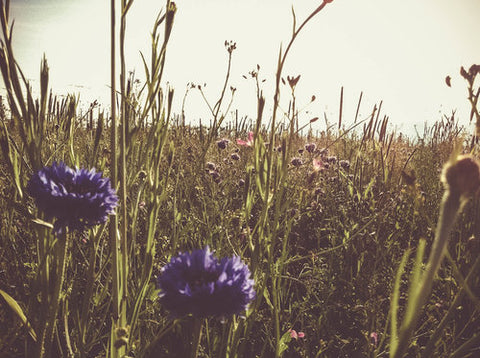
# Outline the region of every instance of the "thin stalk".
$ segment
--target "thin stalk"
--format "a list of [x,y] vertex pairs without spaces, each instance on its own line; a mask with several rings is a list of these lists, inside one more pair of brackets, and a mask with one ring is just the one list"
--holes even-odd
[[449,320],[454,314],[461,300],[465,296],[467,284],[468,286],[475,275],[476,271],[480,268],[480,255],[476,260],[474,264],[471,268],[465,280],[465,283],[460,290],[456,295],[447,312],[440,322],[436,328],[429,341],[423,353],[422,352],[422,357],[427,358],[433,356],[435,345]]
[[[111,51],[110,55],[111,67],[111,124],[111,129],[110,148],[111,152],[110,165],[110,176],[113,187],[117,187],[118,178],[117,177],[117,132],[116,109],[116,73],[115,69],[116,65],[115,52],[116,45],[115,36],[115,0],[111,0]],[[111,337],[115,337],[115,329],[119,324],[120,298],[120,273],[118,251],[119,253],[119,244],[117,238],[118,217],[115,215],[111,218],[109,232],[111,246],[112,286],[113,312],[111,332]],[[110,348],[110,357],[117,357],[117,351],[112,344]]]
[[272,292],[273,290],[272,298],[274,311],[275,339],[276,344],[275,347],[275,358],[279,358],[281,355],[281,347],[280,343],[281,339],[280,320],[280,306],[280,302],[277,291],[277,279],[275,276],[272,280]]
[[430,253],[426,269],[420,279],[419,285],[414,282],[410,285],[418,285],[411,293],[415,293],[416,299],[412,302],[409,300],[405,317],[399,332],[398,346],[391,353],[391,358],[399,358],[404,356],[409,347],[411,338],[413,334],[420,316],[422,308],[426,302],[432,288],[434,278],[438,270],[443,259],[448,239],[461,205],[460,197],[458,193],[452,193],[452,191],[447,189],[444,194],[441,205],[440,213],[434,243]]
[[198,357],[198,355],[200,347],[201,337],[203,324],[203,320],[199,318],[194,318],[193,327],[191,348],[190,357],[194,358]]
[[120,327],[125,327],[127,322],[126,309],[128,289],[127,285],[128,275],[128,258],[127,235],[127,199],[126,151],[127,117],[126,119],[127,106],[127,102],[125,86],[126,86],[125,63],[125,44],[126,22],[126,17],[128,10],[133,2],[133,0],[128,1],[122,0],[122,11],[120,31],[120,60],[121,66],[120,70],[121,92],[121,107],[120,126],[121,130],[120,137],[120,169],[119,167],[120,185],[121,219],[120,236],[121,241],[120,245],[121,249],[120,280],[122,296],[120,302]]
[[55,247],[55,257],[56,267],[55,282],[52,299],[49,303],[49,313],[45,328],[42,335],[40,357],[50,357],[52,352],[51,352],[56,323],[56,319],[60,300],[60,295],[64,279],[67,248],[67,235],[65,232],[58,235]]

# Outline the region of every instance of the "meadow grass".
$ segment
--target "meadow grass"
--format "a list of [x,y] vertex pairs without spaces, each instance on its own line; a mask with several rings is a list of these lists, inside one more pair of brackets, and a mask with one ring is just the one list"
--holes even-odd
[[[250,73],[257,91],[257,118],[250,120],[228,117],[236,89],[229,87],[230,67],[234,60],[235,42],[225,42],[228,59],[225,81],[218,98],[210,102],[199,85],[191,85],[188,90],[199,92],[211,110],[210,126],[191,126],[172,106],[174,90],[162,85],[164,63],[176,11],[175,3],[168,1],[153,26],[151,54],[143,54],[146,82],[138,89],[133,75],[128,76],[124,59],[124,35],[132,0],[119,3],[112,0],[112,48],[120,47],[118,58],[112,50],[112,113],[100,112],[94,103],[83,117],[78,114],[78,101],[73,95],[60,100],[48,90],[48,63],[42,60],[40,97],[36,100],[13,55],[7,2],[1,1],[3,41],[0,53],[0,65],[7,92],[7,103],[1,105],[0,248],[0,353],[2,357],[438,357],[475,357],[480,346],[479,237],[479,200],[474,194],[478,150],[477,137],[458,125],[454,114],[444,117],[414,140],[388,130],[388,118],[381,113],[381,103],[362,121],[342,117],[343,98],[341,94],[338,121],[317,132],[311,128],[317,117],[301,128],[294,87],[302,78],[283,75],[283,67],[297,34],[331,1],[324,1],[297,29],[295,16],[292,38],[279,54],[272,118],[264,119],[265,100],[258,76],[259,67]],[[208,246],[220,257],[239,256],[249,268],[257,295],[243,314],[220,317],[173,316],[160,304],[157,278],[173,256]],[[38,210],[26,187],[34,172],[61,160],[72,167],[95,168],[110,179],[118,194],[119,206],[108,222],[83,230],[55,234],[51,220]],[[476,79],[479,69],[474,66],[461,72],[467,83],[473,118],[479,123]],[[465,178],[460,154],[468,154],[475,171],[465,176],[474,189],[465,191],[456,188]],[[288,93],[289,111],[280,111],[280,93]],[[120,20],[118,39],[115,19]]]

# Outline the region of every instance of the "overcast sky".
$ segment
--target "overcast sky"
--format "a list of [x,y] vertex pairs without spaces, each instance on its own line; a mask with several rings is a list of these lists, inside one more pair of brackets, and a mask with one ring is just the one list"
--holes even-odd
[[[383,100],[383,113],[388,115],[392,124],[402,131],[412,134],[414,124],[422,130],[424,121],[431,123],[455,109],[465,124],[469,111],[465,81],[459,75],[460,66],[468,67],[474,63],[480,63],[480,46],[478,42],[480,31],[480,0],[333,0],[301,33],[287,61],[283,76],[302,75],[296,91],[299,107],[308,104],[313,94],[317,99],[299,118],[304,123],[314,116],[323,117],[324,111],[333,122],[337,121],[340,89],[344,85],[344,122],[352,124],[360,91],[364,92],[361,113],[366,118],[374,104]],[[236,41],[238,49],[234,52],[231,83],[237,90],[234,106],[243,115],[255,116],[255,91],[253,83],[242,78],[259,63],[267,102],[267,109],[271,109],[275,68],[280,45],[288,43],[292,28],[292,3],[296,13],[298,25],[321,2],[312,0],[177,0],[178,9],[168,53],[164,77],[175,89],[175,111],[179,113],[187,82],[206,83],[206,95],[214,103],[220,91],[227,63],[227,53],[224,47],[224,40]],[[34,87],[38,85],[39,63],[45,52],[51,71],[51,85],[56,92],[77,92],[85,103],[97,98],[108,107],[109,89],[109,0],[11,0],[11,16],[15,19],[14,48],[18,62]],[[128,19],[127,66],[141,76],[142,70],[139,51],[148,54],[149,36],[156,14],[165,4],[159,0],[135,0]],[[199,94],[191,91],[186,103],[186,117],[195,123],[199,116],[208,121],[208,111]],[[452,88],[445,86],[446,75],[452,76]],[[284,100],[288,100],[288,90],[281,95]]]

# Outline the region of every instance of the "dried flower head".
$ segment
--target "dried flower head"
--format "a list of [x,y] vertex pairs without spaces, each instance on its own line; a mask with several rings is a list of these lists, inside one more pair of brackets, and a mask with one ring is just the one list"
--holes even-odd
[[206,317],[210,316],[225,317],[244,312],[255,297],[254,282],[250,277],[250,272],[247,265],[243,263],[238,256],[217,260],[207,245],[206,249],[199,249],[189,253],[182,253],[172,258],[170,262],[162,268],[161,274],[158,278],[158,283],[161,291],[159,295],[161,303],[173,316],[178,317],[190,314],[196,317]]
[[55,219],[54,228],[55,233],[64,233],[67,227],[72,230],[83,231],[85,228],[106,222],[108,215],[113,214],[118,202],[118,198],[108,178],[102,178],[102,173],[94,170],[78,169],[72,169],[62,162],[58,163],[54,162],[51,166],[46,166],[33,175],[27,185],[27,191],[33,197],[38,208],[44,212],[47,220]]
[[480,187],[480,166],[477,160],[475,160],[471,155],[461,155],[454,161],[445,165],[443,171],[443,181],[447,188],[449,190],[453,193],[466,197],[472,196]]

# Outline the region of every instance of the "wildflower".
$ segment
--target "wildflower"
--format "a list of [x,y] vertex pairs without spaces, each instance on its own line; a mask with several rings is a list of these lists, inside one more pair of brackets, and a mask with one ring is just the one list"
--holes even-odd
[[322,170],[326,169],[325,165],[324,164],[321,160],[317,159],[313,159],[312,164],[314,172],[322,171]]
[[290,332],[290,337],[296,339],[300,338],[304,338],[305,336],[304,332],[298,332],[298,333],[294,330],[293,329],[289,329],[288,332]]
[[242,187],[245,185],[245,180],[244,179],[240,179],[238,182],[238,184],[241,188]]
[[327,155],[328,153],[328,148],[321,148],[319,151],[320,155],[323,156]]
[[329,156],[325,159],[327,163],[336,164],[337,160],[337,157],[335,156]]
[[241,139],[237,139],[237,141],[236,141],[238,145],[249,147],[252,147],[254,143],[254,134],[251,130],[248,134],[248,137],[247,141],[245,141]]
[[344,170],[348,170],[350,167],[350,162],[347,160],[340,160],[339,163],[340,167]]
[[47,220],[55,219],[54,228],[55,233],[63,233],[67,227],[73,230],[83,231],[87,227],[92,226],[106,222],[108,215],[113,214],[118,202],[118,198],[108,178],[102,178],[102,173],[91,170],[70,168],[63,162],[58,163],[54,162],[50,167],[46,166],[33,175],[27,185],[27,191],[33,197],[38,208],[44,212]]
[[370,335],[371,344],[375,347],[377,347],[378,341],[378,336],[377,332],[371,332]]
[[209,170],[215,171],[217,168],[215,164],[216,163],[208,162],[207,161],[206,166]]
[[208,173],[212,178],[214,182],[218,184],[219,183],[221,182],[221,177],[219,172],[215,170],[210,170]]
[[305,150],[310,153],[311,153],[315,152],[316,148],[316,144],[314,143],[309,143],[305,145]]
[[237,160],[236,161],[240,160],[240,156],[236,153],[232,153],[231,155],[231,159],[233,160]]
[[219,149],[226,149],[227,145],[228,145],[229,141],[228,139],[220,139],[222,140],[218,140],[216,143]]
[[300,158],[296,157],[294,157],[293,159],[292,157],[291,164],[296,167],[297,167],[302,165],[303,163],[303,162]]
[[201,318],[211,316],[224,317],[241,313],[246,310],[249,304],[255,297],[255,292],[253,287],[254,281],[250,277],[248,266],[241,261],[240,257],[236,256],[219,260],[215,257],[208,246],[204,249],[199,249],[189,253],[181,253],[164,266],[158,279],[158,283],[161,290],[159,296],[162,304],[173,316],[178,317],[188,314]]

